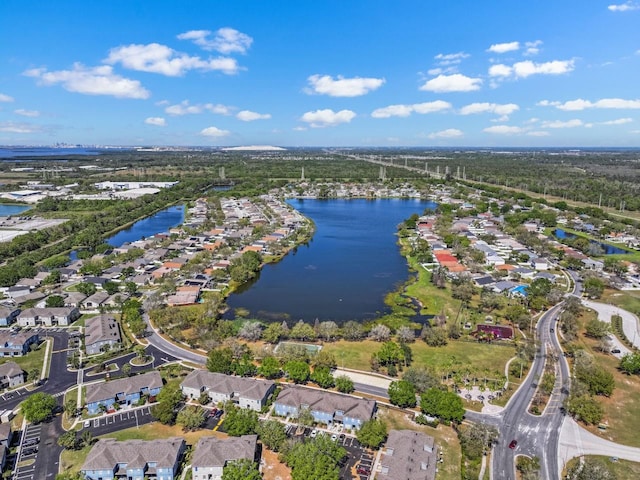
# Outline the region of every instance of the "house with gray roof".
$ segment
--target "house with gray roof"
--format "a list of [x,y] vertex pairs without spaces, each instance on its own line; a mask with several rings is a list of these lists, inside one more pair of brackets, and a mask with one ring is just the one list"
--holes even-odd
[[266,403],[269,396],[275,389],[275,385],[273,381],[227,375],[219,373],[214,373],[199,369],[190,372],[180,385],[182,393],[190,399],[198,399],[202,393],[206,392],[214,403],[231,401],[241,408],[248,408],[259,412]]
[[0,307],[0,326],[4,327],[9,326],[16,321],[17,317],[20,313],[20,309],[12,308]]
[[371,419],[376,411],[376,401],[338,393],[312,389],[299,386],[290,386],[283,389],[274,403],[274,411],[277,415],[285,417],[297,417],[302,409],[308,409],[313,416],[315,422],[330,425],[334,423],[342,423],[346,429],[359,429],[363,423]]
[[10,423],[0,423],[0,445],[7,447],[11,444],[12,436],[12,431]]
[[109,410],[113,408],[116,404],[120,406],[132,405],[138,402],[143,395],[148,395],[153,398],[159,393],[163,386],[162,379],[158,371],[152,371],[144,374],[110,381],[94,385],[87,389],[86,398],[86,406],[90,415],[97,414],[100,410],[101,406]]
[[101,290],[96,292],[85,299],[82,303],[83,308],[87,310],[96,310],[111,296],[105,291]]
[[80,314],[77,308],[69,307],[58,307],[54,308],[31,308],[24,310],[18,315],[17,319],[19,326],[67,326],[78,318],[79,318]]
[[24,383],[25,381],[25,373],[19,365],[12,361],[10,361],[0,365],[0,389],[11,388],[15,387]]
[[257,461],[257,435],[244,435],[240,437],[233,437],[222,439],[215,437],[202,437],[196,444],[191,461],[192,480],[221,480],[224,468],[227,463],[244,459],[252,461]]
[[425,433],[408,430],[390,430],[386,446],[383,451],[374,478],[378,480],[433,480],[436,474],[437,454],[434,439]]
[[39,334],[29,331],[13,332],[4,330],[6,331],[0,331],[0,357],[16,357],[26,355],[30,350],[31,345],[37,345],[39,342]]
[[85,350],[88,355],[97,354],[106,350],[104,349],[110,348],[121,343],[121,336],[118,323],[114,317],[110,315],[103,314],[87,319],[85,323]]
[[150,479],[159,480],[173,480],[178,473],[180,462],[186,446],[184,439],[177,437],[147,441],[139,440],[118,441],[111,438],[99,440],[90,451],[81,469],[82,473],[87,480],[113,480],[117,479],[138,480]]

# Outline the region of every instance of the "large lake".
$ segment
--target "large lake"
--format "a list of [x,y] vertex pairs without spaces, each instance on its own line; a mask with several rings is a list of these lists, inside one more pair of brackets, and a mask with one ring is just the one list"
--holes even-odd
[[20,205],[12,205],[0,204],[0,217],[5,217],[9,216],[18,215],[27,210],[31,208],[30,206]]
[[384,303],[384,296],[406,280],[409,275],[406,260],[400,255],[397,243],[397,225],[414,213],[421,214],[427,208],[436,209],[436,203],[416,199],[348,200],[304,200],[290,200],[290,205],[315,222],[316,232],[311,242],[292,251],[278,263],[265,266],[256,281],[229,297],[227,302],[231,309],[226,316],[232,318],[234,309],[240,307],[248,309],[251,317],[265,320],[300,319],[311,322],[316,319],[343,322],[349,320],[365,320],[374,318],[389,310]]
[[105,241],[113,247],[119,247],[128,242],[133,242],[160,233],[166,232],[171,228],[175,227],[183,223],[185,212],[185,207],[182,205],[167,208],[153,215],[135,223],[128,229],[122,230]]

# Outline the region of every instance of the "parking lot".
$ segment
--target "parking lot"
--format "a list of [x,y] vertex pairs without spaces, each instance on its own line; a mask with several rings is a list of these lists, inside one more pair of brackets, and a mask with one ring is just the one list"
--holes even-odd
[[140,426],[151,422],[153,419],[150,412],[150,406],[143,406],[145,407],[129,409],[87,420],[83,424],[83,429],[90,429],[93,435],[97,436],[123,429]]
[[0,395],[0,400],[5,401],[6,401],[22,396],[27,392],[25,388],[21,388],[21,389],[11,391]]
[[32,480],[34,477],[36,466],[35,464],[37,459],[42,428],[42,425],[28,425],[23,435],[18,458],[16,464],[25,463],[27,464],[16,469],[14,477],[14,480]]
[[[287,435],[291,438],[297,438],[301,439],[308,438],[313,438],[319,435],[331,435],[339,445],[343,446],[347,452],[346,460],[340,463],[340,480],[351,480],[355,478],[362,480],[368,480],[371,476],[374,460],[374,456],[360,444],[360,442],[353,436],[342,433],[333,433],[309,427],[299,427],[296,425],[288,424],[285,428]],[[357,473],[356,478],[351,473],[354,468]]]

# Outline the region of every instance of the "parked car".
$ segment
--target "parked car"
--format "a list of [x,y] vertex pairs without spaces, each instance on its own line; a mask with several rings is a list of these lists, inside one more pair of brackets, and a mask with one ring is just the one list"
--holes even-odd
[[317,429],[313,429],[310,434],[310,438],[314,438],[316,437],[318,433]]
[[338,439],[338,435],[337,434],[333,434],[331,437],[332,442],[333,441],[336,441]]
[[23,443],[23,447],[26,447],[35,445],[39,443],[40,439],[37,437],[35,438],[28,439]]
[[611,353],[614,354],[620,354],[621,352],[621,350],[617,348],[615,348],[611,350]]
[[371,472],[370,468],[364,466],[360,466],[359,468],[358,466],[357,473],[360,474],[367,475],[371,473]]

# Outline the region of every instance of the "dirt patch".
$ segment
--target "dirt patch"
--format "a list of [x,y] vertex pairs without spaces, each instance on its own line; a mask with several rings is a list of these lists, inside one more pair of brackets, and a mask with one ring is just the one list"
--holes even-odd
[[262,452],[262,459],[264,463],[262,467],[263,480],[291,480],[291,474],[289,468],[278,460],[278,454],[264,448]]

